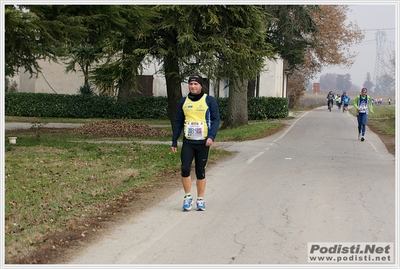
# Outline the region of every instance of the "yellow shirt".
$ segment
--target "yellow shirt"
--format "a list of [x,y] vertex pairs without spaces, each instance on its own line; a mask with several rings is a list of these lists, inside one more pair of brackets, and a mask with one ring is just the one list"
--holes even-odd
[[182,108],[185,116],[184,131],[185,138],[189,140],[202,140],[206,139],[208,132],[207,116],[209,118],[209,110],[206,101],[207,94],[204,94],[201,99],[197,101],[193,101],[188,98],[186,98]]

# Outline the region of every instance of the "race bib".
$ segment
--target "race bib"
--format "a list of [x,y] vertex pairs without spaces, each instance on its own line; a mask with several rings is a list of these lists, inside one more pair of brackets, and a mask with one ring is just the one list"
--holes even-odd
[[367,109],[367,104],[365,102],[361,102],[359,107],[360,109],[359,113],[366,113]]
[[200,140],[204,139],[204,123],[202,122],[189,122],[188,121],[187,126],[185,133],[185,137],[190,140]]

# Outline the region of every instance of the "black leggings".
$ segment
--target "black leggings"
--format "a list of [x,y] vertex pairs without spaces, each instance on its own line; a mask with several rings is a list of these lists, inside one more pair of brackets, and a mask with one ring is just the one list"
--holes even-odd
[[190,176],[191,169],[191,165],[194,157],[195,161],[195,170],[197,179],[200,180],[205,178],[205,169],[208,159],[209,151],[210,147],[203,144],[200,145],[198,144],[183,143],[181,154],[181,163],[182,161],[181,170],[181,176],[186,177]]

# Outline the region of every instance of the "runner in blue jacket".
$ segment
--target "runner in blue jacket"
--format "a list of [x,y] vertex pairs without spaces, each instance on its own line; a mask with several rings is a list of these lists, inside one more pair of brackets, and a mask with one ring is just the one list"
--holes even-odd
[[347,94],[348,93],[344,92],[342,97],[343,113],[348,111],[348,106],[351,99]]

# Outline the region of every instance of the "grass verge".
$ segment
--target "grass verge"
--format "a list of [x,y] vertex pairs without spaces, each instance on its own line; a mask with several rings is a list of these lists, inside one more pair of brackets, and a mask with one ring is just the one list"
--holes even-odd
[[[383,105],[374,105],[374,114],[369,113],[368,118],[367,125],[372,131],[378,135],[385,145],[387,149],[391,154],[395,155],[395,106]],[[352,108],[348,110],[356,117],[356,109]]]

